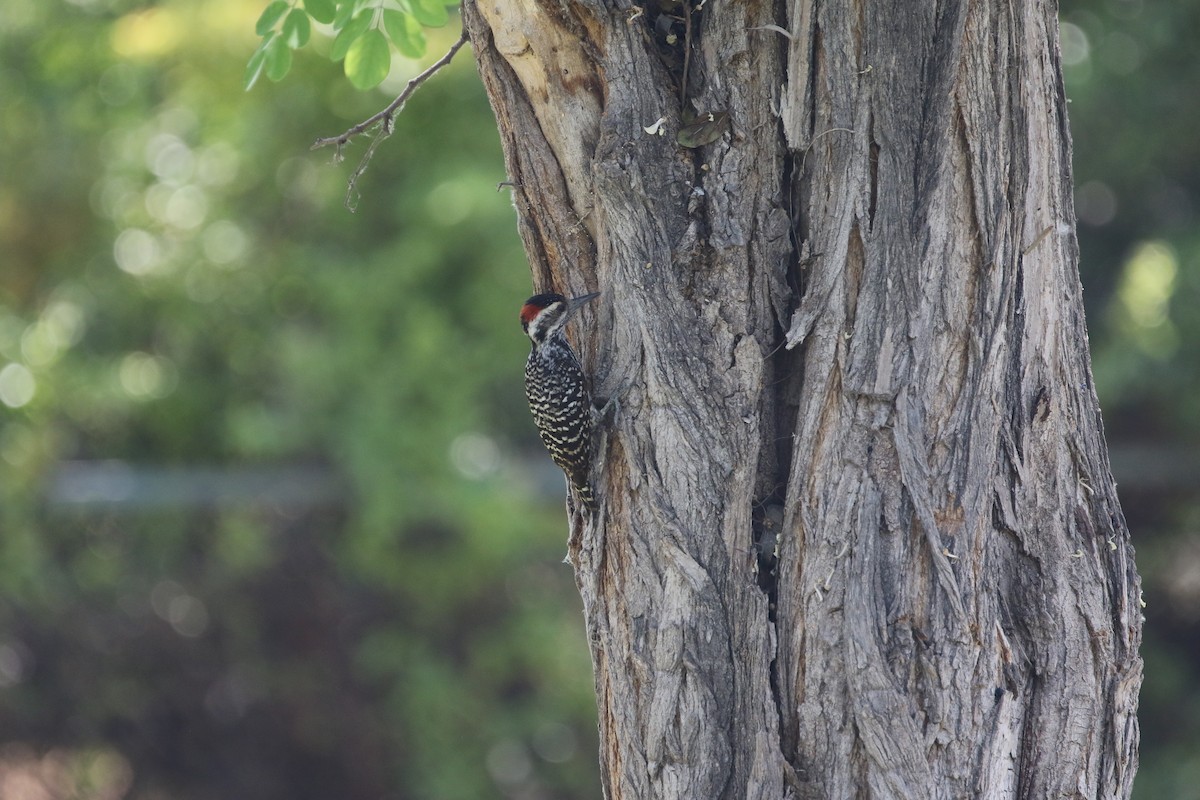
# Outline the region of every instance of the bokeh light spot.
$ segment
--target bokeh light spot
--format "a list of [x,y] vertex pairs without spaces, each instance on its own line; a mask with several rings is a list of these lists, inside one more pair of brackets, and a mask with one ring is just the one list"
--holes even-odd
[[162,265],[162,249],[157,239],[151,233],[139,228],[129,228],[119,234],[114,244],[114,259],[120,269],[132,275],[143,276],[157,271]]
[[173,191],[166,204],[165,211],[166,221],[175,227],[184,230],[191,230],[199,227],[204,221],[208,212],[208,202],[207,197],[203,191],[194,185],[187,185]]
[[496,472],[500,465],[500,451],[493,438],[477,433],[465,433],[455,438],[450,447],[450,456],[452,464],[464,477],[475,480],[480,480]]
[[429,213],[434,222],[444,226],[456,225],[466,219],[473,212],[475,194],[464,181],[446,181],[433,188],[427,195],[426,204]]
[[577,738],[574,731],[568,726],[558,722],[548,722],[539,726],[534,733],[532,742],[534,750],[539,757],[550,763],[563,763],[568,761],[576,755],[577,749]]
[[237,223],[227,220],[218,220],[207,227],[203,233],[201,241],[203,251],[207,259],[213,263],[223,265],[232,263],[240,259],[246,252],[248,243],[246,235]]
[[119,381],[126,394],[135,399],[153,399],[162,397],[170,393],[175,384],[174,371],[168,360],[142,352],[133,352],[123,358],[118,370]]
[[57,301],[48,305],[37,322],[27,327],[21,338],[21,351],[26,363],[36,367],[46,366],[55,362],[64,350],[76,343],[82,334],[83,321],[82,312],[76,304],[66,301]]
[[240,167],[240,158],[236,149],[226,142],[218,142],[203,149],[198,156],[195,174],[198,181],[205,186],[214,187],[225,185],[231,182],[237,177]]
[[172,627],[179,635],[189,638],[194,638],[200,636],[207,630],[209,623],[209,615],[205,604],[197,598],[188,594],[183,594],[171,599],[168,606],[167,620]]
[[10,363],[0,370],[0,401],[11,408],[19,408],[28,404],[34,397],[36,390],[36,382],[33,375],[27,367],[18,363]]
[[25,660],[22,656],[22,649],[10,642],[0,643],[0,688],[6,688],[20,683],[25,676],[26,670]]
[[488,752],[486,758],[487,769],[493,780],[501,787],[510,787],[523,783],[531,776],[533,767],[528,751],[522,743],[514,739],[503,739],[495,744]]
[[1068,66],[1076,66],[1085,63],[1090,58],[1090,45],[1087,35],[1080,26],[1064,21],[1060,25],[1060,40],[1063,63]]
[[191,176],[195,166],[195,157],[190,148],[177,136],[167,133],[162,133],[151,138],[146,147],[146,163],[148,168],[162,180],[179,184],[187,181]]
[[168,623],[180,635],[191,638],[201,635],[207,629],[209,622],[209,615],[205,604],[198,598],[187,592],[182,585],[173,580],[167,579],[161,581],[154,586],[150,594],[151,607],[157,616]]
[[1117,300],[1121,308],[1120,324],[1131,341],[1148,354],[1157,357],[1168,357],[1178,345],[1178,335],[1168,315],[1170,299],[1174,293],[1178,268],[1178,258],[1174,250],[1164,242],[1152,241],[1139,245],[1126,263],[1117,292]]
[[1115,218],[1118,206],[1117,195],[1105,182],[1093,180],[1082,184],[1076,189],[1076,207],[1079,220],[1091,226],[1102,226],[1107,224]]
[[127,58],[153,59],[172,52],[178,44],[183,32],[179,18],[171,9],[151,7],[147,9],[128,14],[120,18],[112,27],[111,42],[114,51],[120,56]]

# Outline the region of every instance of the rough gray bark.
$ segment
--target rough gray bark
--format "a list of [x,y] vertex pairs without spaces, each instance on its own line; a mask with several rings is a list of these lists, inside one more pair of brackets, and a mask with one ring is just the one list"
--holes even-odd
[[[621,397],[596,480],[604,510],[596,521],[574,520],[570,554],[584,603],[595,669],[606,798],[1128,797],[1136,764],[1136,696],[1141,681],[1139,583],[1109,467],[1089,365],[1074,238],[1069,144],[1053,7],[1042,1],[933,4],[709,1],[700,8],[580,0],[474,0],[463,12],[500,127],[522,235],[538,289],[605,293],[577,331],[598,394]],[[729,113],[731,128],[714,143],[690,150],[677,144],[685,70],[688,110]],[[782,523],[775,581],[755,578],[755,540]]]

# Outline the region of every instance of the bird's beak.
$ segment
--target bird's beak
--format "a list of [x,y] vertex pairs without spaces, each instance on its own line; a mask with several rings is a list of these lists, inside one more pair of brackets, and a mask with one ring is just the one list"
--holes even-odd
[[587,294],[568,300],[567,317],[571,316],[583,306],[600,295],[600,291]]

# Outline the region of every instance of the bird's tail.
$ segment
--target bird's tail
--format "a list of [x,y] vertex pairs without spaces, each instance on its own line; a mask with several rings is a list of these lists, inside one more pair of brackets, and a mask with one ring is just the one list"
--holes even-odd
[[586,481],[574,483],[575,492],[580,502],[589,515],[594,514],[598,509],[598,503],[592,485]]

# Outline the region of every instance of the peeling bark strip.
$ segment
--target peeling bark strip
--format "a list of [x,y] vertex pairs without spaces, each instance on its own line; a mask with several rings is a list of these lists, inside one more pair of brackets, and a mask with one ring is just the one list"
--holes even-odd
[[[597,485],[604,510],[570,547],[594,658],[606,798],[1128,798],[1137,761],[1136,699],[1141,680],[1139,582],[1109,467],[1087,354],[1070,189],[1070,152],[1053,7],[1043,2],[758,2],[602,3],[597,0],[477,0],[464,6],[465,20],[500,127],[520,228],[538,290],[604,293],[580,330],[583,356],[600,396],[621,393]],[[699,113],[728,112],[729,130],[711,145],[682,148],[675,135]]]

